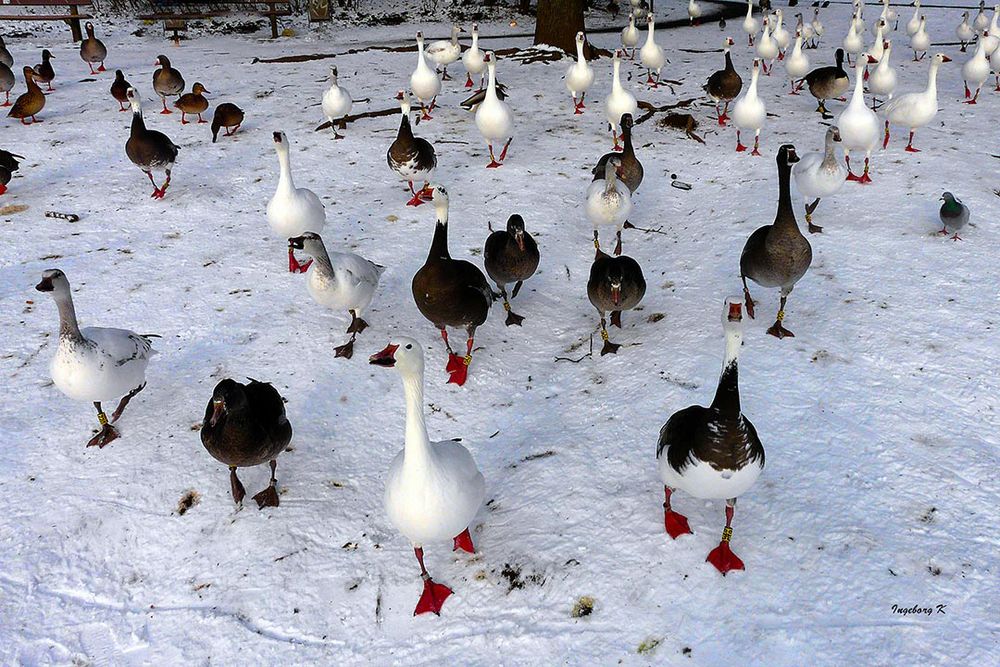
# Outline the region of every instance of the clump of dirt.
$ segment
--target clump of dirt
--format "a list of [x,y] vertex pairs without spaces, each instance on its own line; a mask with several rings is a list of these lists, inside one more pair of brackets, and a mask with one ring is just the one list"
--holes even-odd
[[183,516],[187,511],[200,502],[200,494],[192,489],[185,492],[180,499],[177,506],[176,512],[179,516]]
[[571,613],[572,617],[577,618],[587,617],[593,613],[595,599],[589,596],[581,596],[575,603]]
[[533,573],[523,576],[523,571],[521,567],[515,564],[505,563],[500,573],[501,577],[506,578],[509,593],[516,589],[520,590],[526,587],[526,585],[533,585],[542,586],[545,582],[545,576],[539,573]]

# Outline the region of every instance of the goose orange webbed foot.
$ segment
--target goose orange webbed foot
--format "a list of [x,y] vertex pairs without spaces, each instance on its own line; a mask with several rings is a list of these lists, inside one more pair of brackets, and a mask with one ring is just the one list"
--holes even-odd
[[87,442],[87,447],[97,446],[98,448],[102,448],[113,441],[117,439],[120,435],[116,428],[109,423],[103,425],[98,433]]
[[457,551],[461,550],[472,554],[476,553],[469,529],[467,527],[464,531],[453,539],[453,551]]
[[430,612],[439,616],[445,600],[454,592],[448,586],[436,583],[429,576],[424,579],[424,588],[421,596],[414,611],[414,616]]
[[733,570],[746,570],[742,560],[732,552],[728,541],[723,541],[707,555],[706,561],[711,563],[724,575]]
[[467,379],[469,365],[471,362],[471,357],[462,357],[454,353],[450,353],[446,370],[449,374],[448,383],[453,383],[459,386],[463,386]]
[[665,510],[664,515],[664,521],[665,529],[672,539],[676,539],[683,534],[693,534],[690,529],[688,521],[685,516],[671,510]]

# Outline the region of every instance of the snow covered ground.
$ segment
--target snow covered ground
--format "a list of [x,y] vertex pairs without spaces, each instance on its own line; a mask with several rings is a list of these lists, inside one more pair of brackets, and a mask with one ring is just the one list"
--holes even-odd
[[[335,62],[360,111],[388,108],[414,66],[414,54],[367,51],[304,63],[254,65],[253,58],[346,50],[361,43],[403,44],[417,27],[333,30],[273,42],[249,37],[201,36],[174,49],[155,31],[137,38],[121,23],[107,36],[109,73],[92,78],[66,39],[8,39],[18,65],[35,62],[42,45],[53,50],[58,79],[37,127],[3,120],[0,146],[27,157],[0,203],[28,209],[0,214],[2,425],[0,543],[0,664],[482,664],[775,665],[996,664],[1000,633],[996,515],[1000,379],[996,269],[1000,208],[1000,93],[985,92],[976,108],[960,104],[962,53],[942,47],[956,61],[941,70],[938,118],[916,134],[920,154],[903,153],[903,129],[873,159],[872,186],[849,184],[817,210],[813,266],[789,300],[786,324],[797,337],[780,341],[764,334],[777,307],[778,293],[751,286],[760,314],[747,324],[741,371],[743,407],[768,449],[765,473],[737,507],[733,546],[748,568],[724,578],[704,561],[724,525],[723,504],[674,496],[695,534],[674,541],[665,536],[654,454],[658,430],[674,410],[711,400],[723,351],[719,313],[724,297],[740,293],[738,257],[747,235],[774,218],[777,188],[774,154],[783,142],[818,151],[825,129],[810,95],[791,97],[781,64],[761,86],[771,116],[762,138],[763,159],[733,152],[734,130],[717,128],[700,86],[723,63],[716,24],[661,33],[675,87],[639,91],[639,98],[660,105],[691,98],[704,145],[650,121],[635,127],[637,150],[647,172],[631,221],[662,233],[625,232],[624,249],[643,265],[649,287],[640,312],[625,313],[619,355],[566,362],[587,352],[598,322],[584,288],[593,250],[582,204],[592,165],[610,146],[600,104],[610,84],[610,60],[601,60],[586,114],[574,117],[561,78],[567,63],[521,65],[501,58],[498,77],[510,86],[518,129],[506,167],[492,171],[458,83],[447,83],[434,119],[416,130],[438,146],[440,180],[451,191],[451,253],[478,262],[488,228],[519,212],[542,248],[542,267],[513,303],[525,326],[505,328],[499,304],[477,337],[478,349],[466,387],[445,384],[443,345],[411,301],[409,283],[431,243],[433,207],[413,208],[383,160],[399,116],[353,122],[342,142],[315,131],[327,66]],[[421,585],[409,544],[389,525],[382,508],[383,477],[404,436],[402,392],[397,373],[369,366],[366,358],[400,332],[425,342],[430,437],[463,437],[488,479],[487,499],[473,529],[478,555],[453,555],[448,544],[427,548],[428,569],[455,590],[440,616],[411,616]],[[160,333],[147,385],[120,422],[123,437],[103,450],[83,447],[96,425],[92,407],[64,399],[47,378],[58,326],[54,303],[32,289],[43,268],[63,268],[72,283],[81,323]],[[388,268],[352,361],[333,358],[348,321],[313,304],[301,276],[286,273],[285,243],[270,236],[263,212],[278,177],[270,131],[288,132],[296,183],[317,191],[327,206],[326,244],[359,252]],[[234,510],[225,469],[204,451],[196,431],[215,382],[226,376],[272,381],[285,397],[296,437],[279,462],[280,508]],[[240,134],[211,143],[208,127],[157,114],[149,78],[162,51],[187,77],[248,111]],[[182,146],[171,189],[161,202],[123,154],[129,120],[107,93],[117,67],[146,95],[147,123]],[[973,221],[957,243],[937,235],[938,196],[947,188],[972,208]],[[827,37],[809,58],[827,63],[846,30],[849,7],[824,9]],[[901,92],[923,88],[928,68],[895,49]],[[926,9],[934,41],[951,41],[958,11]],[[736,66],[746,74],[751,58],[738,22],[731,22]],[[263,467],[240,475],[252,493],[266,485]],[[581,596],[594,599],[590,616],[573,617]],[[79,223],[45,218],[48,210],[79,214]],[[181,514],[177,503],[192,490],[198,502]],[[594,43],[613,48],[618,35],[603,34]],[[930,615],[894,612],[915,606],[934,610]],[[671,173],[694,188],[669,188]],[[489,47],[527,46],[520,38]]]

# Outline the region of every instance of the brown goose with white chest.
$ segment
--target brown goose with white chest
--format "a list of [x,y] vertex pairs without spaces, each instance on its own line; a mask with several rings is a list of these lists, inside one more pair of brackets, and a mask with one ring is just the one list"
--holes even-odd
[[601,336],[604,342],[600,355],[616,354],[621,345],[610,342],[607,328],[606,313],[611,312],[611,325],[621,328],[621,315],[623,310],[631,310],[641,302],[646,290],[646,284],[640,265],[629,256],[611,256],[598,249],[591,268],[587,288],[589,299],[600,315]]
[[[126,153],[130,160],[148,176],[154,188],[151,198],[162,199],[170,183],[172,168],[180,149],[163,133],[147,129],[143,119],[140,100],[134,88],[130,88],[127,94],[133,113],[130,135],[125,146]],[[164,170],[166,179],[162,187],[157,187],[152,174],[152,170]]]
[[[87,38],[81,41],[79,54],[82,60],[87,63],[90,68],[90,73],[93,74],[106,71],[104,64],[108,52],[106,47],[103,42],[95,37],[94,25],[88,21],[85,25]],[[93,63],[101,63],[95,72]]]
[[642,165],[635,153],[632,138],[633,118],[631,114],[624,114],[621,119],[621,129],[624,146],[621,152],[614,151],[604,154],[592,171],[594,177],[591,181],[604,180],[606,176],[606,164],[615,156],[620,159],[620,166],[618,170],[618,178],[629,188],[630,192],[634,194],[642,182],[644,173]]
[[154,90],[161,98],[163,105],[163,110],[159,113],[164,114],[171,114],[172,112],[167,108],[166,101],[166,96],[180,96],[183,92],[185,85],[184,79],[179,71],[171,66],[169,59],[164,55],[159,55],[154,64],[158,65],[159,69],[155,70],[153,76],[153,86]]
[[[734,42],[731,38],[727,37],[724,44],[725,64],[724,68],[713,73],[705,84],[704,89],[708,95],[715,103],[717,115],[717,121],[720,126],[725,126],[729,119],[728,110],[730,103],[738,97],[742,89],[742,81],[733,64],[731,56],[730,49]],[[720,111],[719,106],[720,101],[725,103],[724,109]]]
[[537,269],[540,257],[537,244],[531,235],[525,231],[524,220],[520,215],[514,214],[509,217],[505,230],[494,230],[487,239],[484,248],[484,265],[489,276],[496,284],[502,296],[504,309],[508,314],[505,322],[507,326],[516,325],[520,326],[524,318],[511,310],[505,285],[515,283],[510,299],[516,298],[524,281],[531,277]]
[[186,119],[186,114],[195,114],[199,117],[197,123],[201,124],[208,123],[201,116],[209,107],[208,99],[204,95],[204,93],[211,93],[199,82],[195,82],[191,92],[181,95],[177,101],[175,101],[174,106],[182,111],[182,116],[181,123],[186,124],[190,123]]

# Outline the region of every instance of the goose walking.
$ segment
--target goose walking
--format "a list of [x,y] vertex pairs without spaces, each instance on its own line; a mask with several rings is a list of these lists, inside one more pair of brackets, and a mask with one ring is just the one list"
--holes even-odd
[[436,97],[440,92],[442,84],[437,72],[426,63],[424,48],[424,38],[421,32],[417,32],[416,37],[418,48],[418,55],[417,65],[410,77],[410,90],[420,103],[423,120],[432,120],[430,113],[436,105]]
[[13,88],[16,82],[15,75],[11,68],[7,64],[0,62],[0,93],[4,93],[5,97],[5,101],[0,103],[0,107],[7,107],[11,106],[10,97],[10,92]]
[[984,0],[980,0],[978,11],[974,20],[973,25],[974,31],[977,33],[981,33],[988,28],[990,24],[990,20],[986,13]]
[[994,8],[990,26],[981,33],[981,40],[984,44],[985,51],[987,56],[991,56],[1000,46],[1000,17],[1000,4],[996,4]]
[[[102,448],[119,437],[119,432],[113,425],[120,417],[131,399],[145,388],[146,382],[145,373],[150,357],[157,352],[151,348],[151,334],[143,335],[124,329],[96,327],[79,328],[68,279],[60,269],[51,269],[43,272],[41,280],[36,286],[37,291],[51,294],[58,308],[60,321],[58,345],[50,366],[51,377],[56,387],[65,395],[74,400],[92,402],[97,412],[100,430],[86,445]],[[109,421],[101,404],[121,398]]]
[[386,348],[370,357],[371,365],[398,369],[403,382],[406,410],[404,449],[395,456],[389,468],[385,486],[384,505],[390,522],[412,543],[423,581],[423,591],[414,611],[414,616],[429,612],[439,615],[445,600],[454,592],[448,586],[435,582],[430,576],[424,564],[424,545],[452,540],[454,551],[476,552],[469,529],[485,497],[485,480],[469,450],[454,440],[429,442],[424,414],[424,356],[418,341],[408,337],[397,337]]
[[789,94],[798,95],[803,83],[804,78],[809,72],[810,64],[808,56],[803,52],[802,47],[804,39],[801,32],[797,31],[793,48],[791,53],[785,60],[785,64],[786,72],[789,76],[791,89]]
[[760,26],[759,21],[752,16],[753,8],[753,0],[747,0],[747,13],[742,23],[742,27],[748,38],[748,47],[754,47],[754,38]]
[[427,47],[426,52],[427,58],[444,69],[441,78],[442,81],[448,81],[453,80],[447,72],[447,66],[457,61],[461,55],[461,47],[458,40],[459,34],[465,30],[457,25],[453,25],[451,31],[451,37],[447,40],[440,40],[433,42]]
[[[910,43],[910,47],[914,53],[913,61],[916,62],[923,59],[931,45],[930,37],[925,29],[926,21],[925,17],[921,17],[918,31],[911,36]],[[920,55],[918,58],[918,51]]]
[[[288,239],[301,236],[307,232],[321,233],[325,223],[325,207],[317,195],[311,190],[295,186],[291,171],[289,142],[284,132],[278,131],[272,133],[275,148],[279,163],[279,178],[275,193],[267,205],[266,213],[268,222],[272,230],[279,238]],[[305,273],[314,260],[300,264],[295,256],[293,247],[288,247],[289,273]]]
[[[134,88],[128,88],[127,95],[133,114],[129,138],[125,146],[125,151],[130,161],[146,174],[154,188],[151,198],[162,199],[171,182],[171,173],[180,148],[161,132],[147,129],[143,118],[140,98]],[[165,180],[161,188],[157,186],[152,173],[155,170],[165,172]]]
[[605,114],[613,135],[614,145],[613,150],[621,150],[618,138],[619,124],[622,117],[626,114],[636,115],[638,109],[635,96],[623,87],[620,74],[622,52],[618,49],[613,56],[613,78],[611,91],[605,100]]
[[329,122],[334,134],[334,140],[345,138],[338,133],[336,123],[350,113],[353,103],[352,97],[349,91],[339,85],[338,78],[338,68],[334,66],[330,67],[329,86],[322,96],[322,112]]
[[769,16],[763,19],[763,28],[761,36],[756,46],[756,52],[764,74],[770,75],[774,60],[779,56],[780,52],[777,42],[773,38],[771,32],[771,25]]
[[839,98],[846,92],[850,85],[850,80],[848,74],[843,68],[845,54],[843,49],[837,48],[835,55],[836,66],[826,66],[814,69],[806,75],[805,82],[814,98],[818,100],[817,110],[825,119],[830,117],[825,105],[826,100]]
[[882,111],[885,119],[885,130],[883,144],[883,149],[887,148],[890,137],[890,124],[896,124],[905,126],[909,128],[909,140],[905,150],[909,152],[921,152],[912,145],[915,130],[930,123],[937,114],[938,109],[937,94],[937,76],[940,66],[945,63],[951,62],[951,58],[942,53],[938,53],[933,56],[930,63],[927,88],[923,91],[905,94],[894,98],[885,104]]
[[620,179],[628,188],[630,193],[634,194],[642,182],[644,173],[643,166],[636,156],[632,139],[632,131],[634,123],[631,114],[625,114],[620,121],[624,146],[622,152],[610,152],[603,155],[592,170],[593,181],[604,180],[606,176],[606,167],[608,162],[614,158],[619,160],[620,166],[616,173]]
[[573,98],[574,114],[582,114],[585,108],[584,99],[587,91],[594,82],[595,76],[593,67],[587,62],[584,52],[585,37],[583,31],[577,33],[575,40],[577,52],[577,60],[569,66],[565,78],[566,86]]
[[610,341],[608,332],[606,315],[610,313],[611,325],[621,328],[621,317],[623,311],[634,309],[641,301],[646,291],[646,284],[640,265],[633,258],[626,256],[610,256],[598,249],[595,259],[591,267],[587,288],[589,300],[599,313],[602,342],[601,356],[617,353],[621,346]]
[[[962,66],[962,75],[965,88],[965,103],[972,105],[977,104],[978,96],[983,85],[987,80],[990,74],[990,62],[987,57],[984,40],[980,40],[974,53]],[[970,90],[970,83],[976,87],[974,96]]]
[[873,111],[876,107],[876,101],[875,96],[879,95],[884,97],[887,100],[892,98],[897,84],[897,76],[895,70],[890,63],[892,48],[891,42],[886,41],[884,45],[883,52],[878,64],[870,76],[868,82],[869,91],[872,95],[872,105]]
[[586,198],[586,213],[593,227],[594,248],[600,251],[599,234],[599,227],[610,227],[615,229],[617,242],[614,255],[620,255],[622,250],[621,235],[624,223],[627,221],[632,208],[630,191],[618,178],[621,173],[622,159],[616,155],[605,162],[604,176],[603,180],[594,180],[588,188]]
[[791,37],[789,31],[783,27],[783,13],[781,9],[774,10],[774,26],[772,30],[772,36],[779,49],[778,59],[783,61],[785,52],[791,41]]
[[746,130],[754,130],[755,138],[751,155],[760,156],[759,147],[759,140],[760,132],[766,120],[766,106],[758,94],[758,87],[761,64],[760,59],[754,59],[750,84],[743,94],[736,102],[734,106],[732,119],[737,128],[737,139],[736,152],[743,152],[748,149],[741,141],[741,131]]
[[467,88],[472,88],[474,84],[472,77],[474,74],[480,77],[480,91],[484,88],[483,78],[487,69],[485,61],[483,58],[483,52],[478,48],[479,33],[478,24],[473,24],[472,29],[472,42],[470,47],[462,56],[462,62],[467,71],[467,80],[465,86]]
[[806,222],[810,233],[822,233],[822,227],[813,224],[812,216],[822,197],[828,197],[839,191],[843,186],[848,176],[848,169],[841,164],[835,152],[835,145],[841,142],[841,135],[837,126],[832,126],[826,131],[824,150],[820,152],[811,152],[804,155],[793,167],[792,173],[798,190],[805,199]]
[[[427,140],[413,135],[409,118],[410,106],[409,94],[401,90],[398,95],[401,111],[400,125],[395,139],[388,149],[386,157],[388,166],[404,180],[408,183],[412,198],[407,202],[407,206],[418,206],[424,203],[423,196],[430,196],[429,183],[432,174],[437,165],[436,154],[433,146]],[[419,191],[414,190],[413,181],[424,182],[423,188]]]
[[486,240],[484,248],[484,265],[487,273],[497,286],[503,299],[503,308],[507,313],[506,326],[521,325],[525,317],[515,314],[511,309],[506,288],[507,284],[514,284],[510,299],[516,298],[524,282],[534,274],[538,266],[540,257],[537,244],[531,234],[525,231],[524,219],[519,215],[515,214],[509,217],[505,230],[494,230]]
[[920,30],[921,21],[923,17],[921,14],[921,4],[920,0],[914,0],[912,4],[914,10],[912,15],[906,25],[906,30],[907,36],[911,37]]
[[[717,121],[720,126],[725,126],[729,119],[728,112],[730,104],[738,97],[742,89],[743,82],[735,68],[732,61],[730,50],[734,43],[732,39],[727,37],[724,43],[724,50],[725,64],[724,68],[713,73],[703,88],[716,105]],[[720,111],[719,106],[721,101],[726,106]]]
[[[654,34],[655,22],[655,17],[651,13],[647,15],[647,37],[645,42],[640,51],[640,58],[641,64],[647,69],[647,84],[654,88],[658,88],[660,80],[660,72],[666,61],[665,55],[663,49],[656,43]],[[653,75],[654,70],[656,74],[655,81]]]
[[968,44],[975,40],[976,34],[969,22],[969,12],[965,11],[962,15],[962,21],[956,28],[956,35],[959,40],[961,45],[960,50],[963,53],[967,51]]
[[154,63],[160,67],[154,71],[153,78],[153,86],[154,90],[161,98],[163,109],[160,114],[172,114],[171,110],[167,108],[166,101],[166,97],[171,96],[180,96],[183,92],[185,88],[185,82],[180,72],[172,66],[169,59],[164,55],[159,55]]
[[823,36],[825,29],[822,22],[819,17],[819,6],[814,7],[814,14],[810,23],[813,33],[813,37],[812,48],[818,48],[819,39]]
[[843,48],[847,55],[847,61],[849,66],[851,63],[851,57],[860,54],[864,49],[864,41],[860,34],[856,31],[854,22],[849,27],[848,33],[843,42]]
[[[500,99],[497,94],[496,71],[496,56],[490,51],[484,56],[488,69],[488,83],[485,98],[476,110],[475,121],[480,133],[487,142],[489,154],[491,160],[486,168],[497,168],[503,165],[513,136],[513,114],[506,102]],[[499,158],[495,157],[493,145],[503,142],[503,146]]]
[[[95,37],[94,25],[88,21],[85,26],[87,37],[81,41],[79,51],[81,59],[89,65],[90,69],[90,74],[95,74],[106,71],[104,64],[108,52],[106,47],[101,40]],[[101,63],[95,72],[93,65],[96,63]]]
[[732,522],[738,497],[750,489],[762,472],[765,462],[765,452],[755,427],[742,413],[738,377],[738,359],[742,344],[742,304],[739,298],[726,299],[722,320],[726,341],[724,362],[713,401],[709,407],[693,405],[674,413],[660,431],[656,452],[660,477],[664,485],[664,528],[672,539],[691,532],[687,518],[672,510],[671,495],[678,489],[697,498],[726,500],[726,525],[719,545],[705,558],[725,576],[729,571],[746,569],[743,561],[731,551]]
[[875,24],[881,23],[884,26],[886,33],[895,29],[888,26],[894,25],[897,19],[897,12],[890,7],[890,0],[883,0],[883,8]]
[[55,58],[46,48],[42,52],[42,62],[35,65],[33,69],[35,80],[38,82],[47,84],[47,91],[52,91],[56,90],[52,86],[52,82],[56,75],[53,67],[50,61]]
[[626,51],[631,48],[630,60],[634,60],[635,54],[635,50],[639,42],[640,36],[638,28],[636,26],[636,15],[634,11],[630,11],[629,17],[629,21],[626,27],[622,30],[621,37],[622,50]]
[[[875,62],[874,58],[866,53],[861,53],[856,62],[855,88],[850,101],[835,122],[842,140],[845,153],[845,160],[848,171],[847,179],[864,184],[872,182],[869,173],[869,165],[872,150],[877,146],[879,135],[879,120],[874,111],[865,104],[863,90],[863,71],[867,65]],[[865,152],[865,164],[863,174],[857,177],[850,168],[850,154],[852,150]]]

